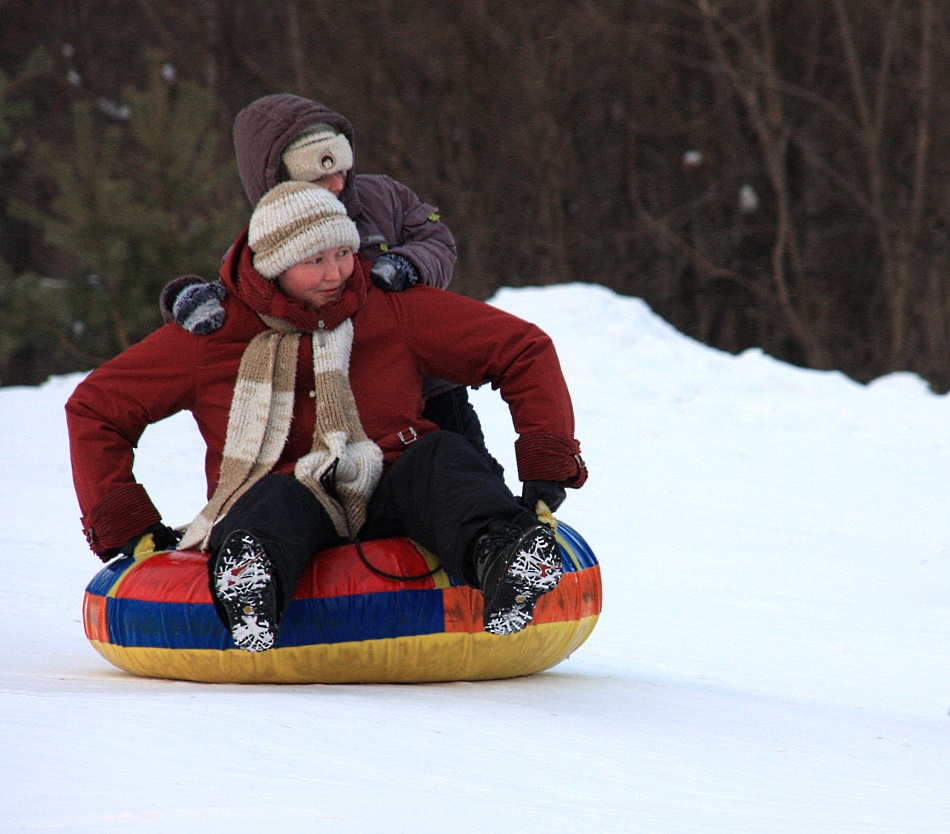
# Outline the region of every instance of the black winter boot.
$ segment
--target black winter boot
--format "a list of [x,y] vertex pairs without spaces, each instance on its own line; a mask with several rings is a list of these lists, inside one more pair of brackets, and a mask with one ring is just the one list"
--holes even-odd
[[211,565],[211,589],[220,610],[224,610],[227,620],[226,625],[238,647],[250,652],[260,652],[272,648],[277,639],[279,620],[276,583],[273,565],[263,546],[255,536],[243,530],[236,530],[227,537]]
[[502,635],[519,632],[530,623],[539,597],[556,587],[562,574],[561,554],[553,530],[547,525],[539,524],[526,528],[494,520],[476,542],[474,555],[477,579],[484,596],[484,627],[487,632]]

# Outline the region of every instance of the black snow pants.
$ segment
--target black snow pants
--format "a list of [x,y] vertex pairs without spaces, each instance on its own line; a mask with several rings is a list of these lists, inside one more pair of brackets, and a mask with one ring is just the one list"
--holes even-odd
[[[458,433],[441,431],[428,434],[408,446],[399,459],[385,471],[369,503],[367,520],[358,537],[362,541],[399,536],[408,536],[439,556],[447,573],[458,579],[476,587],[472,555],[474,541],[491,520],[527,523],[533,518],[519,503],[484,454]],[[277,572],[278,596],[282,612],[286,611],[296,585],[311,556],[318,550],[344,543],[336,533],[329,516],[312,493],[291,475],[271,474],[255,483],[212,530],[210,552],[216,553],[230,533],[238,529],[254,534],[266,548]]]
[[435,423],[442,430],[455,432],[464,436],[485,456],[496,473],[503,476],[504,469],[488,450],[480,420],[470,401],[467,387],[455,387],[443,393],[432,396],[427,400],[423,416]]

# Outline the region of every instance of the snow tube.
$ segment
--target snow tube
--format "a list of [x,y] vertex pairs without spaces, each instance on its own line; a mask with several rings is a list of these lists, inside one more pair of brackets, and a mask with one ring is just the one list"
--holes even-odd
[[438,567],[438,559],[407,538],[396,538],[362,543],[364,561],[352,545],[322,551],[311,560],[285,616],[275,648],[251,654],[237,648],[215,612],[208,585],[207,554],[190,551],[159,552],[142,558],[127,557],[110,562],[92,579],[85,592],[83,607],[84,630],[93,647],[114,666],[138,676],[222,683],[402,683],[509,678],[543,672],[567,657],[591,635],[601,609],[602,594],[599,564],[584,540],[570,526],[559,522],[557,533],[565,572],[557,588],[540,599],[531,624],[519,634],[499,636],[483,632],[482,593],[453,581],[442,569],[424,578],[396,579],[391,577],[416,577]]

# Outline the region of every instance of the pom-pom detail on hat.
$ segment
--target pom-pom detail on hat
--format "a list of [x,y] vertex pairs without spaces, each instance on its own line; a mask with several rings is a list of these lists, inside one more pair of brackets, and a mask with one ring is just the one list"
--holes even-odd
[[353,167],[353,155],[352,148],[346,137],[330,124],[319,123],[289,144],[282,156],[282,161],[287,170],[290,179],[309,182],[313,182],[329,175],[346,172]]
[[347,246],[355,251],[359,250],[360,240],[355,223],[347,216],[345,207],[335,196],[325,189],[307,182],[289,181],[278,184],[263,196],[252,214],[248,234],[249,246],[255,254],[253,261],[255,269],[268,280],[274,280],[289,268],[310,258],[321,251]]

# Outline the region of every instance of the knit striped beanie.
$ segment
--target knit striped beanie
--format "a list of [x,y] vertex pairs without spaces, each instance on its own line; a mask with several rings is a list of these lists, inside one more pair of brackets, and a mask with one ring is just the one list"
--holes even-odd
[[352,148],[346,137],[333,126],[325,123],[318,123],[288,145],[282,156],[282,161],[291,180],[312,182],[335,173],[342,173],[351,169],[354,163]]
[[258,203],[251,217],[248,234],[248,243],[254,253],[253,264],[258,273],[267,279],[273,281],[292,266],[302,262],[324,250],[348,246],[355,251],[359,250],[360,239],[355,223],[349,218],[342,203],[327,190],[311,183],[294,181],[280,183],[266,193]]

